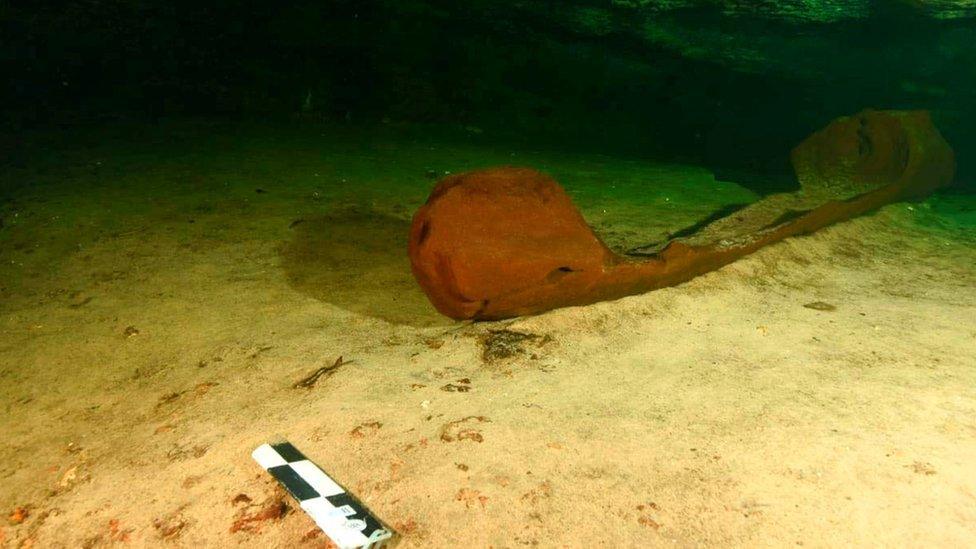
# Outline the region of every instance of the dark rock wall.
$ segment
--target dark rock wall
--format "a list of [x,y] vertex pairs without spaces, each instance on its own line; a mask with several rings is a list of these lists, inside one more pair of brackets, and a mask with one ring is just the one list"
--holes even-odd
[[64,0],[0,3],[0,68],[8,75],[0,92],[5,123],[16,126],[74,123],[119,116],[227,115],[283,118],[306,109],[309,116],[355,123],[383,120],[461,124],[500,136],[523,136],[538,143],[703,162],[729,177],[752,179],[769,190],[790,184],[787,156],[790,147],[834,117],[867,107],[932,109],[936,122],[959,152],[961,177],[967,180],[976,142],[969,131],[976,119],[976,3],[969,0],[783,0],[779,1],[695,0],[375,0],[267,2],[256,1]]

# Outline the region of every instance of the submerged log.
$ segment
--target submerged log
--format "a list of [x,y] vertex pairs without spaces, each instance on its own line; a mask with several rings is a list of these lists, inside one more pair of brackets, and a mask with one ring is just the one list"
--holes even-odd
[[855,116],[838,119],[797,146],[790,156],[802,188],[797,193],[769,196],[735,214],[712,223],[694,235],[672,241],[638,261],[612,252],[592,231],[560,185],[546,175],[529,168],[501,167],[450,176],[439,182],[424,205],[415,214],[409,235],[409,254],[414,275],[434,306],[443,314],[456,319],[497,319],[533,314],[560,307],[586,304],[622,297],[677,284],[716,269],[772,243],[860,215],[892,202],[920,198],[951,182],[955,169],[954,154],[924,111],[865,111]]

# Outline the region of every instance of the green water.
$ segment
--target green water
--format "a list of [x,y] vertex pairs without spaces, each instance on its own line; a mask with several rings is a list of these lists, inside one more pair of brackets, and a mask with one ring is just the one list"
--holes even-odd
[[[329,301],[327,289],[308,287],[309,273],[338,272],[317,283],[344,288],[343,305],[378,316],[390,316],[379,302],[363,307],[352,302],[371,293],[356,283],[355,268],[348,265],[360,251],[367,258],[354,261],[363,270],[388,267],[397,273],[385,275],[415,298],[411,303],[426,313],[428,308],[416,290],[403,259],[409,219],[437,180],[448,174],[498,165],[531,166],[554,176],[565,188],[598,235],[616,252],[667,241],[669,236],[724,211],[754,202],[761,196],[734,181],[717,180],[711,170],[693,165],[584,153],[555,146],[539,147],[445,126],[354,127],[323,124],[270,125],[184,121],[151,128],[129,125],[54,133],[41,131],[30,135],[18,151],[20,165],[4,172],[2,246],[3,294],[10,299],[34,296],[58,277],[59,266],[72,257],[84,257],[94,249],[122,248],[130,238],[163,241],[189,251],[215,246],[232,246],[241,239],[304,250],[302,261],[285,256],[285,267],[294,271],[292,280],[319,299]],[[897,206],[899,228],[961,243],[976,239],[975,195],[942,192],[918,204]],[[322,252],[355,235],[356,241],[338,257]],[[372,291],[390,297],[388,289],[377,283]],[[301,241],[303,234],[318,244]],[[392,317],[412,316],[401,311]]]

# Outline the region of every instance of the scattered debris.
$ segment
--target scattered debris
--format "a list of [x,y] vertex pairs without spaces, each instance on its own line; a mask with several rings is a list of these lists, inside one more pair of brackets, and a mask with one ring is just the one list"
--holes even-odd
[[814,301],[816,302],[807,303],[802,306],[809,309],[821,311],[835,311],[837,306],[821,301]]
[[726,506],[726,509],[741,512],[742,516],[746,518],[763,515],[764,513],[763,508],[770,507],[770,504],[762,503],[752,499],[747,499],[742,501],[739,507]]
[[449,383],[439,388],[443,391],[450,392],[469,392],[471,389],[470,383],[471,383],[470,379],[466,378],[461,378],[455,383]]
[[187,521],[181,514],[180,509],[161,519],[153,519],[153,525],[158,535],[161,539],[168,540],[172,540],[178,538],[187,525]]
[[267,500],[265,504],[249,513],[248,511],[253,505],[249,505],[239,510],[238,517],[229,529],[232,534],[241,531],[255,532],[259,531],[263,522],[282,519],[291,510],[285,499],[283,491],[278,490],[279,493]]
[[17,507],[12,511],[8,517],[9,522],[16,525],[22,523],[30,516],[30,512],[28,507]]
[[77,480],[78,474],[77,475],[78,466],[73,466],[67,470],[61,478],[59,482],[60,489],[67,488],[73,483]]
[[170,365],[164,362],[158,362],[142,368],[136,368],[133,373],[131,379],[135,380],[153,377],[160,374],[170,367]]
[[159,400],[157,403],[157,408],[170,403],[174,402],[188,391],[180,391],[178,392],[173,392],[165,394],[159,398]]
[[273,349],[273,346],[263,346],[258,348],[249,354],[248,358],[252,359],[257,358],[261,354],[269,350]]
[[468,440],[480,443],[484,440],[482,434],[477,430],[466,426],[465,424],[490,422],[490,420],[484,416],[469,416],[462,419],[449,422],[442,426],[440,435],[440,439],[445,442],[450,442]]
[[549,335],[541,336],[537,334],[519,332],[504,329],[500,330],[491,330],[482,337],[483,350],[482,355],[483,362],[492,363],[506,359],[525,353],[524,344],[530,341],[536,341],[536,346],[540,347],[553,340]]
[[643,526],[651,528],[655,530],[659,529],[661,526],[658,522],[647,516],[642,516],[638,518],[638,523]]
[[117,542],[126,543],[130,541],[130,535],[134,530],[134,528],[122,528],[121,523],[119,519],[111,519],[108,524],[109,536],[112,541]]
[[[208,393],[210,389],[220,384],[216,382],[209,381],[199,383],[191,390],[176,391],[165,394],[160,397],[156,405],[157,410],[180,399],[185,395],[189,395],[190,398],[202,397]],[[162,432],[158,430],[156,432]]]
[[483,510],[486,503],[489,498],[481,494],[478,490],[467,488],[463,488],[458,491],[455,499],[465,503],[466,508],[470,508],[476,502],[480,503]]
[[193,445],[195,446],[173,444],[173,447],[167,452],[166,456],[170,462],[183,461],[191,458],[197,459],[205,455],[209,449],[209,445]]
[[352,363],[352,361],[344,361],[341,355],[332,365],[322,367],[314,371],[312,374],[293,384],[293,388],[300,388],[311,389],[322,376],[329,377],[332,375],[342,366]]
[[202,396],[208,393],[210,389],[220,384],[219,383],[210,381],[206,382],[202,382],[198,384],[194,387],[194,394],[197,396]]
[[379,430],[382,426],[382,423],[375,421],[364,423],[354,428],[349,434],[354,438],[364,438],[368,434],[372,434]]
[[73,309],[77,309],[83,307],[89,303],[93,300],[93,296],[88,296],[78,301],[76,301],[70,304],[69,303],[69,308]]
[[914,461],[911,465],[906,465],[906,467],[911,468],[913,472],[924,475],[928,476],[935,475],[936,471],[930,463],[918,461]]
[[252,498],[247,495],[243,493],[240,493],[234,497],[231,501],[233,505],[238,505],[236,504],[243,503],[248,504],[252,502]]
[[552,492],[552,487],[550,482],[547,480],[539,484],[538,487],[534,488],[522,495],[521,499],[528,502],[533,505],[537,504],[539,500],[551,498]]
[[419,527],[415,520],[411,518],[409,518],[404,521],[399,522],[394,525],[395,530],[400,534],[404,536],[410,536],[415,533],[416,533]]
[[184,489],[188,489],[193,487],[200,483],[203,479],[203,475],[191,475],[184,479],[181,485]]

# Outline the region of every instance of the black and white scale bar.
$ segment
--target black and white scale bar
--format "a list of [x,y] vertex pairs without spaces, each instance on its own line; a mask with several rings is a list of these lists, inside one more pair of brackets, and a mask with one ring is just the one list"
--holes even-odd
[[254,460],[276,478],[299,503],[302,508],[340,549],[377,549],[393,536],[393,532],[387,529],[359,502],[288,442],[263,444],[252,453]]

